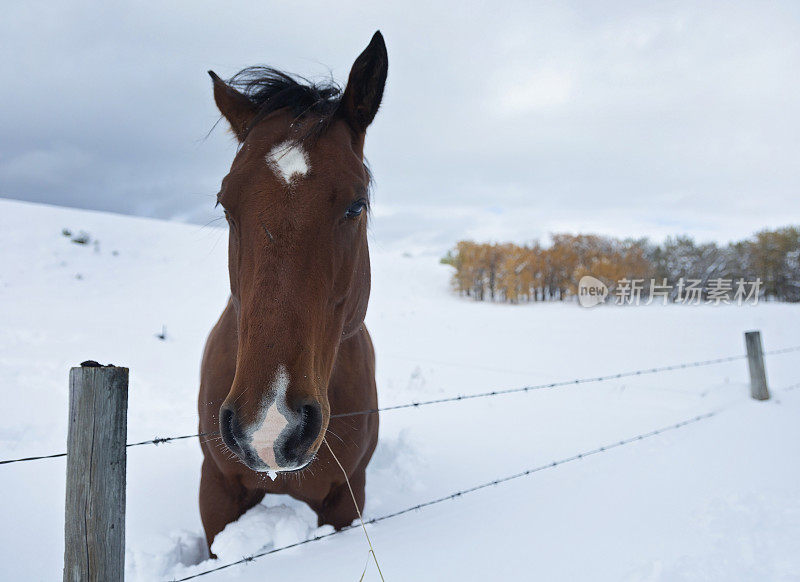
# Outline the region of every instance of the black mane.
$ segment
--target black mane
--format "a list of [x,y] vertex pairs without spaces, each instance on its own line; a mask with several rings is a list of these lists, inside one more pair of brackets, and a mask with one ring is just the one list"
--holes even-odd
[[320,117],[320,123],[314,125],[309,134],[319,134],[327,127],[341,104],[342,88],[331,79],[320,82],[313,82],[303,77],[292,75],[270,67],[262,66],[253,66],[242,70],[229,80],[228,84],[248,97],[257,109],[257,114],[250,122],[250,130],[266,116],[280,109],[288,108],[295,117],[295,122],[311,114]]

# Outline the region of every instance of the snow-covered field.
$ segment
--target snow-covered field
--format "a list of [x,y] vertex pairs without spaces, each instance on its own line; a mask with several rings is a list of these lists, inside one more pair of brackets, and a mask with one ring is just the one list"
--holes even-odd
[[[379,447],[368,474],[366,517],[374,517],[718,409],[718,416],[669,432],[368,527],[387,582],[418,580],[738,580],[769,581],[800,580],[800,390],[783,390],[800,381],[800,351],[766,359],[773,400],[759,403],[749,400],[745,361],[639,377],[383,413]],[[68,368],[87,358],[131,367],[129,442],[196,431],[195,399],[202,346],[227,297],[226,231],[0,200],[0,393],[4,417],[0,425],[0,459],[63,451],[66,438]],[[582,309],[575,305],[491,305],[456,298],[448,289],[449,270],[432,255],[409,256],[380,244],[378,219],[373,247],[373,293],[367,321],[376,344],[381,405],[618,372],[743,353],[743,331],[760,328],[767,350],[800,344],[800,305],[705,307],[669,306]],[[205,557],[196,497],[201,456],[196,440],[128,449],[127,574],[128,580],[167,580],[192,574],[272,546],[283,546],[315,534],[315,516],[301,504],[285,498],[270,498],[224,530],[215,548],[221,560],[194,564]],[[58,580],[62,574],[65,460],[55,459],[0,466],[0,577],[4,580]],[[205,580],[358,580],[369,557],[363,533],[357,529],[201,578]],[[74,244],[61,228],[90,233],[89,245]],[[374,565],[368,565],[366,580],[378,580]],[[166,341],[155,337],[166,326]]]

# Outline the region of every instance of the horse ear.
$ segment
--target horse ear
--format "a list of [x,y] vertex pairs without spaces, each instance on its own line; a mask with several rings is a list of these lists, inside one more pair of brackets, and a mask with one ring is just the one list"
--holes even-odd
[[248,97],[227,84],[213,71],[207,71],[213,82],[214,99],[219,110],[229,123],[232,130],[240,142],[244,140],[250,122],[257,112],[255,105]]
[[374,118],[381,103],[388,70],[388,57],[384,40],[381,32],[377,31],[366,48],[356,60],[351,70],[346,88],[343,95],[340,110],[345,118],[357,132],[364,133]]

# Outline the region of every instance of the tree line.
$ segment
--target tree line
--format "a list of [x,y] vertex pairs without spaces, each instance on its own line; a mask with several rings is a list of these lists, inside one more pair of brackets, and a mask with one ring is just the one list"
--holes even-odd
[[678,300],[679,281],[695,281],[702,289],[717,281],[760,281],[757,290],[760,299],[800,302],[800,227],[791,226],[771,230],[763,230],[744,240],[722,246],[715,243],[698,243],[688,236],[669,237],[660,245],[645,239],[621,239],[598,235],[553,234],[549,245],[531,244],[459,242],[441,261],[455,268],[452,278],[453,287],[460,294],[477,300],[515,303],[539,301],[564,301],[575,297],[579,280],[586,274],[603,281],[612,294],[623,281],[641,280],[646,293],[652,286],[668,282],[675,286],[668,300]]

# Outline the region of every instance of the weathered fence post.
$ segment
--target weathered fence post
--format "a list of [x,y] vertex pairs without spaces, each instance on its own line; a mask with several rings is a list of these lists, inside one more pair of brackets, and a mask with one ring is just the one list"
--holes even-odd
[[80,367],[71,368],[70,374],[65,526],[64,582],[90,581],[107,582],[123,581],[124,577],[124,541],[125,529],[128,368],[108,366],[102,367],[93,362],[86,362]]
[[751,397],[758,400],[768,400],[770,397],[767,384],[762,342],[761,338],[760,331],[750,331],[745,333],[745,338],[751,387]]

